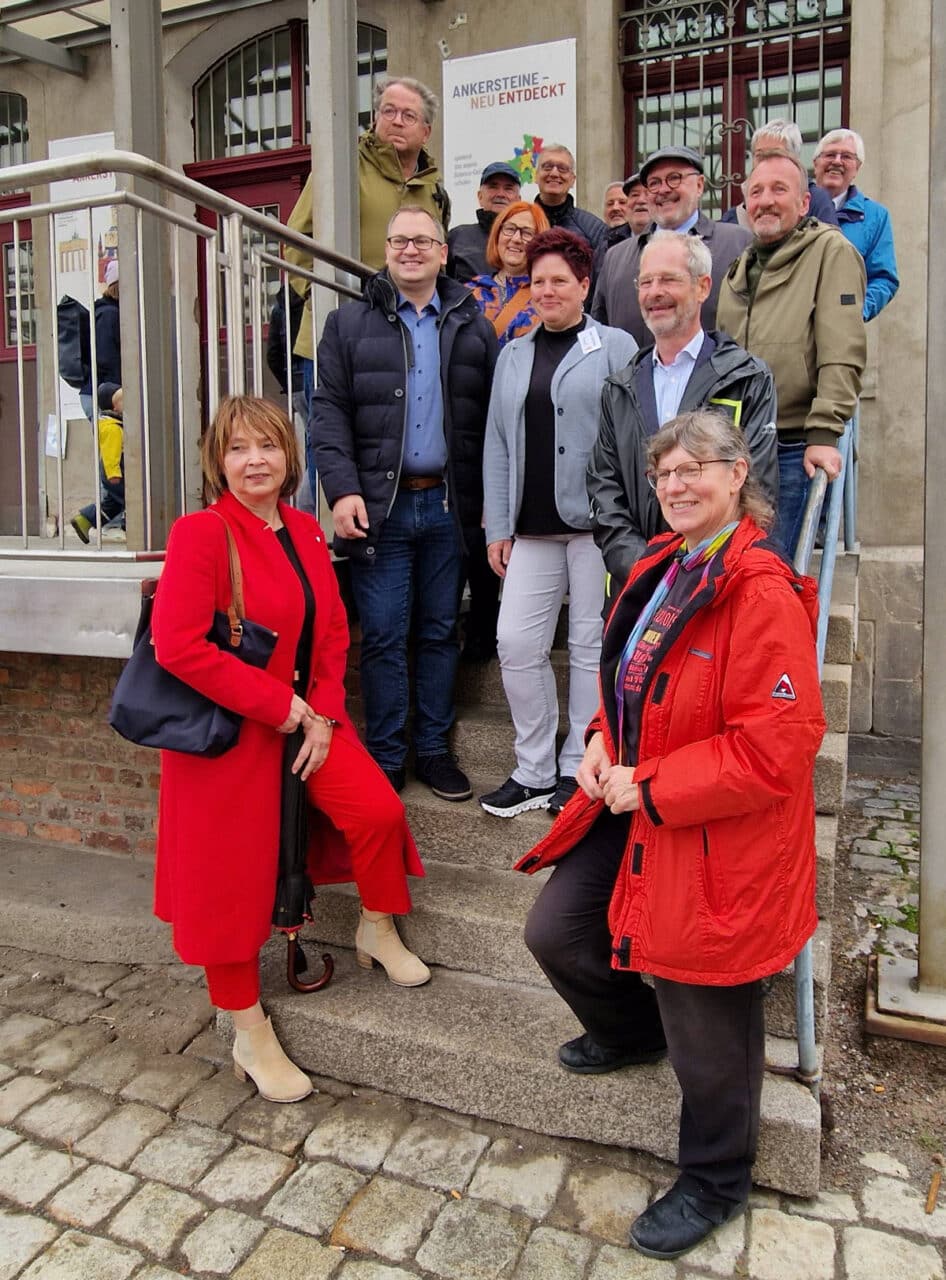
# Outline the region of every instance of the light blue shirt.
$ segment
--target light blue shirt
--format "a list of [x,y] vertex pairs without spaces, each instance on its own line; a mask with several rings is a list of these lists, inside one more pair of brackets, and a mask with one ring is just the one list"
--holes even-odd
[[399,294],[397,311],[410,336],[414,358],[408,367],[407,400],[402,458],[402,475],[431,476],[443,473],[448,458],[443,423],[443,395],[441,375],[438,319],[442,308],[439,294],[435,291],[431,299],[418,314],[414,304]]
[[689,218],[680,225],[673,229],[679,234],[687,234],[695,227],[700,215],[700,211],[698,207]]
[[670,365],[665,365],[660,362],[655,345],[652,356],[653,368],[653,379],[658,421],[661,426],[677,415],[686,388],[704,341],[705,333],[701,327],[695,336],[677,355]]

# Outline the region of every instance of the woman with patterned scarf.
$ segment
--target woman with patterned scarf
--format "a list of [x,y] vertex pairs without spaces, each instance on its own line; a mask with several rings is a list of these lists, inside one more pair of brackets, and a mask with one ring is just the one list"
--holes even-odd
[[649,477],[672,532],[655,538],[633,571],[607,622],[601,654],[601,705],[587,732],[578,790],[543,841],[517,864],[526,872],[556,866],[532,908],[525,930],[528,947],[585,1030],[558,1050],[561,1066],[578,1074],[600,1074],[669,1057],[682,1089],[678,1180],[633,1223],[629,1244],[651,1258],[677,1258],[746,1207],[758,1132],[764,1060],[763,980],[792,961],[816,927],[813,768],[824,727],[815,645],[817,601],[814,582],[797,576],[766,534],[774,515],[749,472],[749,455],[742,432],[722,413],[704,410],[678,415],[651,438]]

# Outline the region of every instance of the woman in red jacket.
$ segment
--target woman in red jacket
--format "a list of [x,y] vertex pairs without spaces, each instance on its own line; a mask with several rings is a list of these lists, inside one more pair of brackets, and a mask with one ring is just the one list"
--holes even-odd
[[[577,775],[580,788],[543,841],[518,864],[526,872],[557,864],[526,922],[526,941],[541,966],[586,1030],[560,1048],[560,1062],[569,1071],[593,1075],[669,1056],[682,1088],[678,1182],[634,1222],[629,1243],[648,1256],[670,1259],[686,1252],[746,1206],[757,1137],[764,1061],[763,980],[791,961],[816,928],[813,767],[824,728],[814,637],[817,601],[813,581],[799,578],[765,534],[774,514],[749,473],[749,456],[742,432],[721,413],[705,410],[679,415],[652,437],[649,474],[671,532],[652,540],[612,610],[603,641],[600,670],[601,706],[587,733],[585,754]],[[653,989],[639,974],[654,975]]]
[[[411,987],[429,981],[429,969],[400,942],[391,917],[411,910],[406,876],[424,874],[400,799],[360,742],[345,710],[344,678],[348,645],[347,620],[324,537],[315,520],[285,503],[303,474],[293,429],[284,412],[265,400],[241,395],[224,399],[201,443],[202,469],[213,506],[178,520],[171,531],[153,614],[154,651],[161,665],[211,699],[243,716],[238,745],[216,759],[162,751],[155,890],[155,914],[172,924],[175,950],[185,963],[204,965],[211,1002],[234,1013],[234,1066],[238,1076],[250,1075],[266,1099],[293,1102],[311,1093],[311,1082],[284,1054],[259,1003],[258,951],[270,933],[277,872],[284,737],[300,727],[304,738],[292,766],[305,782],[309,805],[327,817],[326,832],[310,840],[309,863],[313,881],[355,879],[363,906],[355,940],[358,962],[369,968],[377,959],[397,984]],[[214,612],[227,609],[231,593],[226,526],[232,531],[242,566],[246,616],[279,634],[266,670],[254,669],[206,640]],[[319,856],[343,844],[345,859],[319,874]]]

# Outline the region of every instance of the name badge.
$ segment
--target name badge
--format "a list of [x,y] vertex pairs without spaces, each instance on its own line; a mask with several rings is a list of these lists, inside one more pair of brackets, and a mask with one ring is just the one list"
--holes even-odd
[[581,331],[578,335],[578,340],[580,348],[583,354],[587,354],[600,349],[602,345],[599,332],[596,328],[589,328]]

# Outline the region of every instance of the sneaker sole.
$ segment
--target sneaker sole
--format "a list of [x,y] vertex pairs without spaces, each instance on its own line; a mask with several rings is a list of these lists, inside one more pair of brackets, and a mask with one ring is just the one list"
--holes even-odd
[[494,816],[502,818],[512,818],[530,810],[541,810],[548,809],[551,796],[535,797],[511,807],[502,808],[488,804],[481,798],[479,802],[484,811]]
[[472,798],[473,792],[471,788],[462,793],[448,793],[427,784],[430,788],[432,794],[447,801],[456,802],[461,802]]

